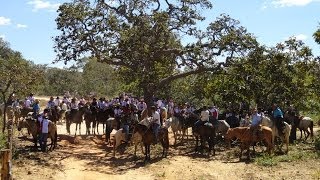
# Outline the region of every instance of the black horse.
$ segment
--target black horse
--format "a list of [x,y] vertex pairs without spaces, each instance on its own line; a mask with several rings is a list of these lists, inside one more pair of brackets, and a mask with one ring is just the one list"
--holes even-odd
[[72,123],[76,123],[76,127],[75,134],[75,136],[78,128],[78,124],[79,126],[79,134],[81,134],[81,124],[83,120],[83,116],[85,111],[85,106],[83,106],[78,109],[74,109],[70,111],[67,111],[66,114],[66,128],[68,133],[70,134],[70,126]]
[[216,134],[215,131],[215,127],[210,123],[205,123],[205,124],[198,126],[200,127],[193,126],[192,129],[193,135],[194,135],[196,139],[196,143],[195,152],[198,152],[199,149],[198,142],[200,138],[200,152],[202,153],[205,146],[205,142],[207,142],[209,147],[208,154],[210,157],[212,149],[213,151],[213,155],[215,155],[215,147],[214,149],[215,143]]

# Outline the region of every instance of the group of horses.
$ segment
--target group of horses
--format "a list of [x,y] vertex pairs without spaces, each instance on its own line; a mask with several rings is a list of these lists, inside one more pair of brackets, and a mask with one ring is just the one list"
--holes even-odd
[[[189,138],[188,129],[192,127],[192,134],[196,140],[195,151],[203,152],[208,143],[208,156],[212,151],[215,156],[215,146],[218,136],[228,141],[236,137],[240,142],[240,150],[241,148],[240,159],[244,149],[249,153],[249,147],[256,142],[263,141],[267,148],[267,153],[272,153],[276,138],[278,136],[286,147],[285,152],[288,152],[289,139],[293,126],[300,129],[302,139],[302,132],[304,132],[305,138],[313,137],[313,122],[311,118],[307,117],[297,117],[297,116],[286,118],[288,121],[284,123],[284,131],[280,133],[276,127],[274,122],[267,116],[263,116],[261,123],[262,125],[260,136],[253,136],[249,127],[238,127],[239,121],[234,115],[224,120],[218,120],[213,124],[207,123],[198,127],[193,126],[200,118],[200,113],[196,111],[185,116],[168,116],[168,113],[162,109],[161,114],[163,125],[160,129],[158,136],[158,142],[162,144],[163,150],[162,155],[167,156],[169,145],[168,129],[170,126],[174,136],[174,145],[176,145],[179,138],[182,143],[186,137]],[[66,128],[70,135],[70,124],[76,123],[75,136],[79,127],[79,132],[81,135],[81,124],[84,120],[86,127],[86,134],[99,134],[99,124],[103,124],[103,132],[106,136],[106,141],[114,145],[114,149],[122,142],[115,142],[116,138],[112,137],[112,130],[116,129],[116,131],[123,132],[123,129],[119,129],[119,124],[122,120],[118,121],[114,116],[114,110],[110,108],[105,110],[92,109],[88,103],[77,110],[65,112]],[[154,134],[150,124],[151,120],[146,109],[138,118],[136,111],[120,118],[127,119],[131,122],[130,127],[130,134],[131,140],[135,145],[135,156],[138,143],[144,145],[145,160],[150,160],[150,147],[154,142]],[[36,129],[36,122],[27,116],[29,109],[21,109],[18,111],[8,110],[21,119],[18,122],[18,129],[27,128],[34,138],[35,146],[37,145],[37,138],[39,133]],[[54,149],[57,141],[57,128],[55,123],[61,119],[62,115],[57,108],[50,109],[49,118],[52,122],[49,126],[49,137],[52,143],[50,149]],[[124,133],[117,133],[121,136],[124,136]],[[248,153],[247,157],[251,156]],[[200,140],[200,147],[198,144]],[[278,148],[281,149],[280,145]]]

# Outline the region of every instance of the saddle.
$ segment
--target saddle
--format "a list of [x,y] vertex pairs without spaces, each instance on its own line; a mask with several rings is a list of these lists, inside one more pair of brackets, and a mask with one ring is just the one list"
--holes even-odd
[[207,122],[203,125],[211,128],[214,128],[213,124],[209,122]]

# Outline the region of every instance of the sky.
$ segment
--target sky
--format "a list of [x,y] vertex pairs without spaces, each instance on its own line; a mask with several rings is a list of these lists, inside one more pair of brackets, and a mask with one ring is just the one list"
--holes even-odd
[[[211,0],[214,7],[210,10],[203,11],[203,14],[206,18],[205,22],[198,25],[204,27],[209,23],[213,21],[221,14],[228,14],[234,19],[239,20],[241,25],[247,28],[248,32],[252,33],[257,38],[259,43],[271,47],[294,36],[298,39],[301,40],[313,50],[314,55],[320,56],[320,46],[314,42],[312,35],[320,26],[320,0]],[[61,33],[56,28],[56,24],[55,20],[58,15],[56,11],[61,3],[70,2],[70,0],[0,0],[0,35],[5,41],[9,42],[11,48],[22,53],[25,58],[32,61],[37,64],[49,64],[50,66],[63,67],[63,63],[59,63],[54,65],[51,64],[56,57],[53,47],[54,45],[53,38]]]

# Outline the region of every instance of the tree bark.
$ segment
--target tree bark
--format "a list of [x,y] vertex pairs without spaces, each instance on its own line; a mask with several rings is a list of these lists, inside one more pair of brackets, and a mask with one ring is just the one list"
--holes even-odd
[[144,99],[147,105],[148,111],[148,116],[151,116],[151,109],[150,111],[151,106],[154,106],[153,98],[156,91],[155,86],[153,84],[149,84],[143,88]]

